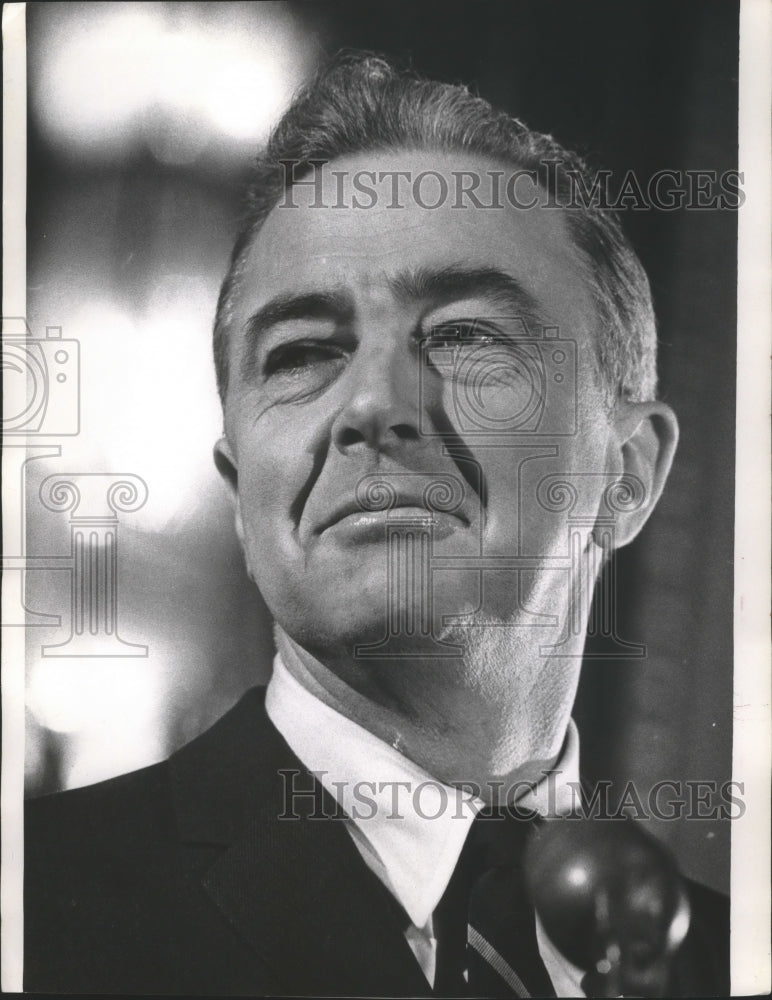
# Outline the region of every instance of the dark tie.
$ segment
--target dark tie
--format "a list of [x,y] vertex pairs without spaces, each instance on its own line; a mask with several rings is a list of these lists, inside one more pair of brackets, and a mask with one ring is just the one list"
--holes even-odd
[[438,942],[434,993],[444,996],[525,997],[554,997],[555,993],[538,951],[534,912],[526,893],[523,869],[523,853],[529,832],[538,820],[534,815],[505,809],[486,809],[475,819],[448,887],[434,915],[435,935]]

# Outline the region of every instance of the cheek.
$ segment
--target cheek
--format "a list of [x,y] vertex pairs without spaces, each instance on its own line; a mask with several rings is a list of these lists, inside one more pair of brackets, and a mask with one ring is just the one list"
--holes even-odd
[[280,518],[283,507],[281,495],[274,484],[281,482],[268,468],[252,467],[246,477],[240,475],[239,490],[239,498],[244,529],[248,541],[256,541],[261,545],[275,534],[277,522]]
[[267,544],[276,545],[282,525],[289,522],[294,498],[302,481],[302,471],[297,460],[290,449],[273,433],[263,433],[259,440],[241,441],[238,447],[239,464],[238,487],[241,516],[247,542],[263,546]]
[[489,549],[508,554],[544,556],[567,550],[569,523],[592,521],[597,513],[604,490],[616,477],[609,467],[605,448],[606,438],[599,426],[565,438],[531,436],[528,440],[524,435],[507,443],[502,439],[499,447],[479,449],[476,454],[484,473],[487,491],[486,516],[486,543]]
[[459,433],[473,437],[530,436],[537,438],[552,435],[566,436],[576,432],[578,421],[578,373],[575,341],[566,339],[537,340],[471,346],[465,350],[439,352],[434,370],[441,385],[439,395],[446,418]]
[[446,378],[435,398],[442,410],[445,418],[458,433],[471,439],[483,436],[495,440],[501,437],[536,432],[543,417],[543,408],[539,404],[541,395],[536,387],[511,368],[500,363],[497,369],[495,358],[471,360],[457,373],[460,377]]

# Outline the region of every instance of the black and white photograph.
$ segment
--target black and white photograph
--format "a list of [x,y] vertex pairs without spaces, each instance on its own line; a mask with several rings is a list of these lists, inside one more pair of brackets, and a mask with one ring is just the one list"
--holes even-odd
[[769,992],[769,52],[769,9],[754,0],[392,0],[286,0],[282,2],[35,2],[4,5],[3,570],[3,990],[56,995],[571,997],[721,997]]

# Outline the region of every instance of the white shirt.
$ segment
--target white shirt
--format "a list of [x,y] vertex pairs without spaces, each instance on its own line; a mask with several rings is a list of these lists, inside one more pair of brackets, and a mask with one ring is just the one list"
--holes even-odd
[[[405,936],[431,986],[435,979],[436,951],[432,915],[446,889],[475,816],[485,803],[468,792],[443,784],[385,742],[322,702],[295,679],[277,654],[266,697],[267,714],[301,762],[310,770],[351,819],[345,825],[366,864],[393,894],[412,921]],[[574,804],[579,778],[578,734],[571,720],[560,759],[553,771],[518,800],[518,804],[546,816],[568,812]],[[536,933],[540,954],[558,997],[585,997],[580,985],[583,972],[567,960],[550,942],[537,916]]]

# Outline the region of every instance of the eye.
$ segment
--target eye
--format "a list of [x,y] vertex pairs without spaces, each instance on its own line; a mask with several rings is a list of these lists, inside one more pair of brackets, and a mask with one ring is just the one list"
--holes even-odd
[[504,338],[499,333],[477,320],[451,322],[432,327],[428,340],[428,345],[432,348],[440,347],[453,348],[468,346],[492,345],[501,342]]
[[322,341],[297,341],[278,346],[271,350],[265,360],[263,371],[264,377],[301,375],[342,364],[345,359],[345,352],[337,345]]
[[462,387],[463,392],[477,396],[489,390],[500,389],[519,393],[523,385],[533,381],[531,369],[539,360],[532,357],[535,349],[538,354],[538,345],[528,344],[521,338],[512,337],[506,330],[490,321],[478,319],[468,319],[438,324],[432,328],[423,345],[425,364],[441,378]]
[[263,362],[261,377],[263,391],[275,403],[295,403],[311,401],[327,390],[344,371],[350,352],[345,345],[333,340],[311,338],[307,339],[290,340],[277,344],[268,351]]

